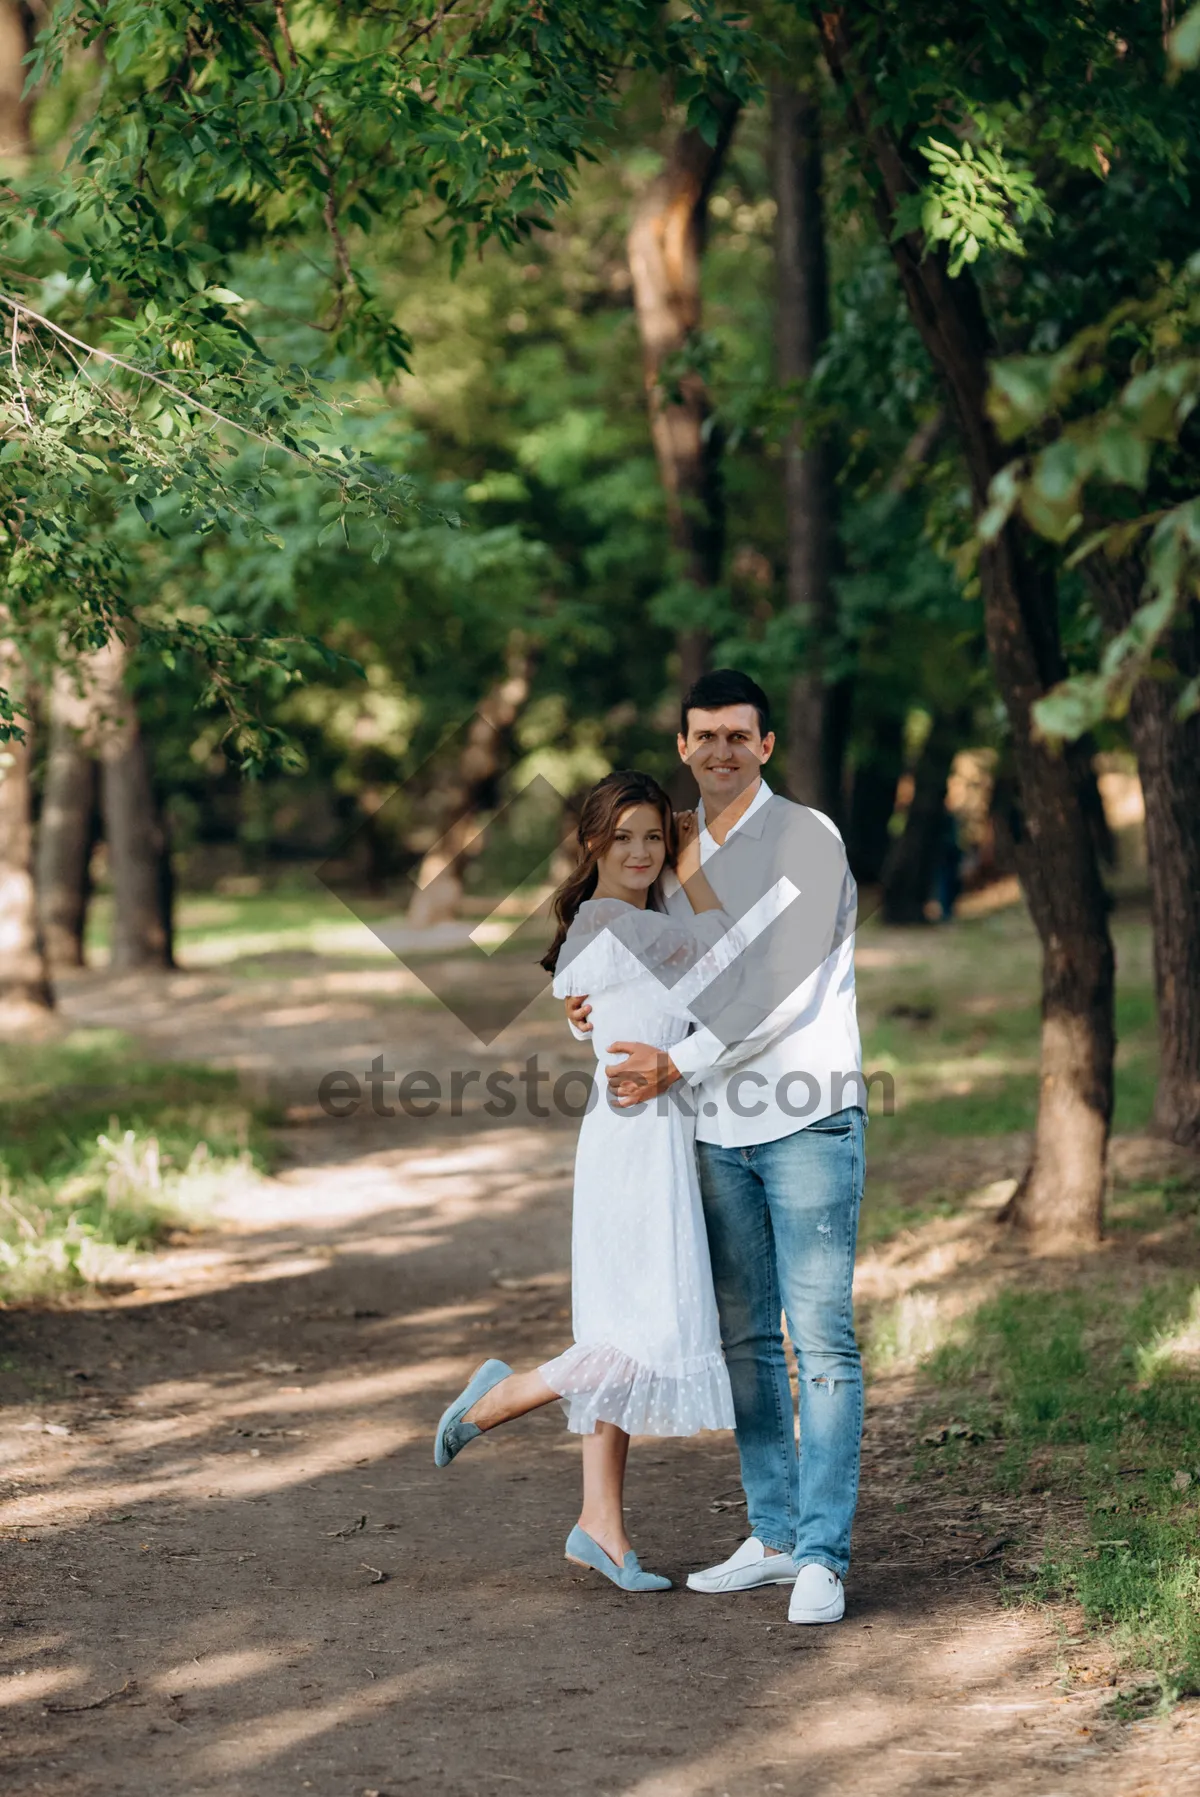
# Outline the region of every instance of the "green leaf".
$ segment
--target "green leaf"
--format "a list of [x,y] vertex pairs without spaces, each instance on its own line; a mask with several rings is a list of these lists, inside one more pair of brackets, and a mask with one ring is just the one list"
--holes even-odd
[[1144,438],[1117,424],[1110,424],[1094,443],[1094,454],[1097,471],[1113,483],[1139,489],[1144,486],[1149,470],[1150,446]]
[[986,542],[995,542],[1017,506],[1021,489],[1020,474],[1018,464],[1010,464],[993,476],[989,489],[989,502],[977,525],[978,534]]
[[1032,711],[1035,724],[1040,734],[1051,742],[1074,741],[1103,721],[1108,710],[1106,684],[1098,675],[1075,677],[1062,683],[1034,704]]
[[1200,62],[1200,4],[1190,8],[1168,36],[1167,45],[1169,59],[1177,70],[1194,69]]
[[1009,441],[1026,434],[1043,420],[1054,407],[1054,365],[1049,357],[1026,356],[1005,359],[993,365],[988,400],[988,410],[1002,436]]

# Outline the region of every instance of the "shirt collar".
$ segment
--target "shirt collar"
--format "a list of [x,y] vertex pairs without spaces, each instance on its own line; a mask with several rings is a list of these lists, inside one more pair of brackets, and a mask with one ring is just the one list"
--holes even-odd
[[[732,826],[727,834],[726,841],[742,827],[747,821],[768,802],[773,795],[765,779],[760,777],[759,785],[750,804]],[[697,815],[702,835],[707,835],[708,831],[703,799],[700,799],[697,806]]]

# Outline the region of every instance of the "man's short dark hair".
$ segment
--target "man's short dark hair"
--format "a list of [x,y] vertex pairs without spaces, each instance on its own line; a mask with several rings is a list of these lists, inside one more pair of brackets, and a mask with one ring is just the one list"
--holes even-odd
[[681,735],[687,736],[690,709],[716,710],[733,705],[751,705],[756,711],[761,735],[765,738],[770,728],[770,710],[768,696],[755,681],[742,672],[731,669],[719,669],[703,674],[689,687],[683,697],[681,708]]

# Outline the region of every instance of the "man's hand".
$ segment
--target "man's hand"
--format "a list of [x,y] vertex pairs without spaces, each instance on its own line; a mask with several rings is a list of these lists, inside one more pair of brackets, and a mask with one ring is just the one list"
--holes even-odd
[[606,1066],[605,1071],[611,1090],[619,1107],[624,1108],[646,1102],[656,1097],[682,1077],[667,1053],[643,1043],[633,1042],[618,1042],[609,1045],[608,1052],[624,1054],[627,1058],[619,1063]]
[[569,997],[564,1001],[568,1022],[583,1034],[591,1033],[593,1026],[588,1020],[591,1010],[590,1002],[586,996],[576,995]]

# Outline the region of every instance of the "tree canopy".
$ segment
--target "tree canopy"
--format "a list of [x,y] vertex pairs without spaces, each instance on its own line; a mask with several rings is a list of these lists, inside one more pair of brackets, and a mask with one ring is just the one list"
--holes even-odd
[[[366,454],[345,424],[345,374],[384,380],[406,366],[410,335],[376,297],[367,243],[412,215],[458,266],[471,245],[521,243],[563,203],[573,172],[611,128],[624,71],[645,66],[669,79],[699,130],[711,129],[713,87],[752,91],[739,30],[707,0],[678,12],[651,0],[609,0],[587,7],[360,5],[143,5],[132,0],[70,0],[57,8],[32,57],[31,81],[61,95],[55,129],[71,138],[65,158],[37,167],[2,197],[9,354],[4,363],[5,573],[10,628],[95,647],[125,608],[130,569],[123,515],[133,510],[156,533],[164,510],[193,530],[272,537],[267,518],[286,476],[312,476],[323,490],[327,529],[364,530],[376,555],[387,554],[393,528],[410,524],[416,495],[396,461]],[[230,285],[232,260],[250,248],[293,260],[319,348],[289,361],[268,353],[256,304]],[[236,714],[246,664],[283,653],[268,637],[189,619],[162,606],[139,620],[144,640],[162,650],[198,650]],[[255,732],[243,714],[243,733],[255,759]]]

